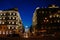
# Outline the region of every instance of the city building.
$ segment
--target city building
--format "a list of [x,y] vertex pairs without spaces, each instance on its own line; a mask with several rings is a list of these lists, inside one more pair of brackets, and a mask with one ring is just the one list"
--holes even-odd
[[[33,28],[32,32],[35,36],[37,33],[38,37],[40,34],[45,34],[46,35],[47,34],[55,34],[60,31],[60,10],[59,6],[55,5],[49,5],[48,8],[44,7],[46,8],[41,7],[43,8],[37,7],[36,9],[34,13],[33,12],[32,24],[32,28]],[[41,35],[43,36],[45,36],[43,35]]]
[[10,34],[19,34],[23,31],[23,27],[21,18],[17,8],[11,8],[13,9],[5,10],[0,10],[0,36],[4,36],[5,35],[6,36]]

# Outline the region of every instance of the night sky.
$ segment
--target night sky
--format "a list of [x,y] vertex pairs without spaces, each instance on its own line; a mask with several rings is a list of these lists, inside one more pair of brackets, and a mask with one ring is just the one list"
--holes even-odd
[[33,14],[36,8],[37,7],[41,7],[39,8],[43,7],[41,6],[46,7],[51,4],[55,4],[59,6],[60,6],[60,1],[58,0],[0,0],[0,10],[3,10],[13,8],[17,7],[19,11],[22,21],[24,26],[30,26],[32,24],[32,20]]

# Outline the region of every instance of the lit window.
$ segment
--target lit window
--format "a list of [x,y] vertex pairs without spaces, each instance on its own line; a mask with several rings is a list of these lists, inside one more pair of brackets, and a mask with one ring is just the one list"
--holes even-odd
[[59,19],[57,22],[59,23]]
[[11,28],[14,29],[14,27]]
[[2,18],[5,19],[5,17]]
[[48,19],[47,22],[49,21]]
[[7,28],[10,29],[10,26]]
[[16,24],[18,24],[17,21]]
[[15,28],[18,29],[18,27]]
[[2,19],[1,16],[0,19]]
[[15,17],[12,18],[15,19]]
[[44,20],[44,22],[48,22],[50,20]]
[[8,23],[11,24],[11,22]]
[[4,22],[1,23],[4,24]]
[[14,22],[11,23],[14,24]]
[[45,19],[47,19],[46,16]]
[[12,31],[9,31],[9,34],[12,34]]
[[11,13],[10,14],[11,16]]
[[51,18],[52,18],[52,15],[48,16]]
[[0,33],[1,35],[1,30]]
[[2,13],[1,14],[2,16]]
[[3,34],[5,34],[5,31],[3,31]]
[[16,13],[13,13],[14,16]]
[[35,19],[33,19],[33,22],[35,22]]
[[5,12],[4,15],[6,15]]
[[44,21],[45,23],[45,20]]
[[11,19],[11,17],[8,18]]
[[8,31],[6,31],[6,34],[8,34]]
[[58,13],[56,16],[57,17],[59,17]]
[[0,23],[1,25],[1,20]]

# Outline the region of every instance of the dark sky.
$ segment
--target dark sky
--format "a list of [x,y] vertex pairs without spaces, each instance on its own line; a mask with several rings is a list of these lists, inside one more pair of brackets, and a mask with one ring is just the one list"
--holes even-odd
[[19,11],[22,21],[25,27],[26,26],[30,26],[32,24],[32,20],[33,14],[37,6],[38,7],[43,7],[41,6],[45,7],[46,5],[46,7],[51,4],[55,4],[59,6],[60,6],[60,1],[58,0],[0,0],[0,10],[8,9],[16,7],[20,10]]

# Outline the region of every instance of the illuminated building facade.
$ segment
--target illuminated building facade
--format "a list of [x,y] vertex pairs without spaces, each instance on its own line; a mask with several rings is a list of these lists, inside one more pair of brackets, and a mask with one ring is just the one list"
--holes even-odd
[[47,7],[49,8],[41,8],[37,7],[33,15],[33,19],[32,23],[33,31],[32,33],[37,33],[41,32],[52,33],[59,32],[60,30],[60,8],[58,6],[54,5],[50,5],[50,6]]
[[22,32],[22,27],[23,29],[22,24],[21,17],[20,16],[17,8],[12,8],[14,9],[4,10],[0,10],[0,34],[1,36],[5,35],[14,34],[20,34],[18,33]]

